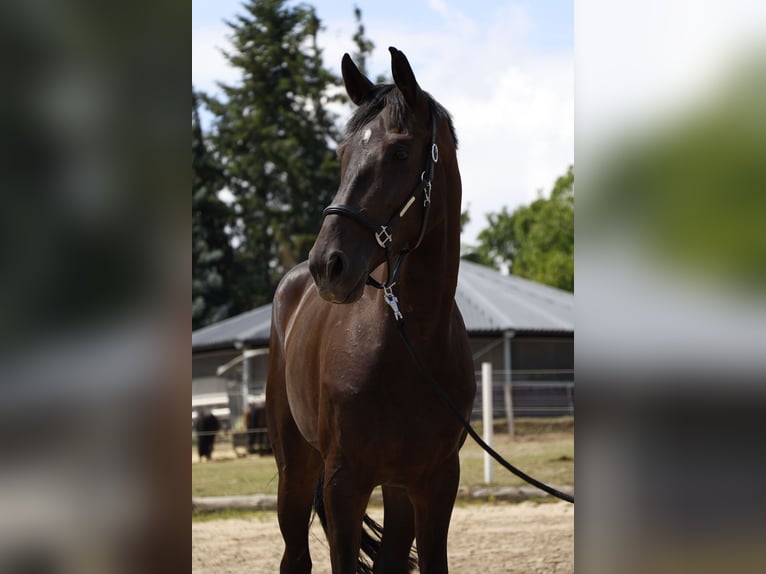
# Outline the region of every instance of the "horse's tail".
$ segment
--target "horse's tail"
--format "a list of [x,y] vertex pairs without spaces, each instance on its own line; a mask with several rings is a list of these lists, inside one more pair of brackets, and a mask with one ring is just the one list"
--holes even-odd
[[[373,565],[380,548],[383,534],[383,526],[372,519],[369,515],[365,514],[363,520],[360,550],[361,550],[357,565],[357,574],[373,574]],[[322,470],[315,492],[314,503],[314,508],[317,515],[324,530],[327,534],[327,520],[323,500],[324,470]],[[409,559],[409,571],[413,571],[417,566],[417,559],[415,553],[411,551]]]

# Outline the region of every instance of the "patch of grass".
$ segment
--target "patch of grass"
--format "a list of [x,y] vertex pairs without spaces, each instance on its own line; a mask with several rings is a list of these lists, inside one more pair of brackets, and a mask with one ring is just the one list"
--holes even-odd
[[[562,485],[574,485],[574,437],[561,433],[553,433],[549,435],[538,435],[537,440],[510,440],[507,435],[494,435],[493,448],[514,466],[537,479],[547,483]],[[461,484],[471,486],[484,485],[484,451],[469,436],[461,452]],[[526,483],[500,466],[497,462],[493,461],[494,471],[493,486],[520,486]]]
[[[520,419],[515,422],[516,438],[513,442],[499,430],[505,429],[504,423],[495,422],[494,448],[515,466],[530,475],[546,483],[560,485],[574,485],[574,449],[573,416],[554,419]],[[201,464],[192,464],[192,496],[215,496],[261,494],[276,494],[278,482],[277,469],[272,455],[212,460]],[[469,436],[460,454],[461,462],[461,485],[470,486],[483,485],[483,451]],[[511,474],[494,461],[494,486],[519,486],[525,484],[522,480]],[[475,428],[481,435],[481,424],[476,424]]]
[[[519,418],[515,420],[514,427],[516,438],[520,440],[545,434],[558,433],[573,434],[574,430],[574,416],[559,417]],[[507,427],[506,419],[495,419],[493,427],[495,433],[507,433]]]
[[245,458],[216,460],[199,464],[192,464],[192,496],[196,497],[205,496],[225,496],[259,494],[277,494],[278,476],[275,460],[270,454],[262,456],[249,456]]

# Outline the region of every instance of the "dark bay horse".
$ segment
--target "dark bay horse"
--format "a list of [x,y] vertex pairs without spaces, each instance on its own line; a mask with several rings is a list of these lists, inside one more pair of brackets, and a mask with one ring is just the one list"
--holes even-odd
[[281,573],[311,572],[308,531],[317,484],[323,484],[317,496],[324,509],[333,574],[357,572],[366,507],[373,488],[382,484],[385,528],[377,552],[371,552],[376,573],[407,573],[410,548],[415,539],[420,571],[424,574],[447,572],[447,534],[459,481],[459,452],[466,432],[416,369],[398,333],[394,310],[404,315],[412,342],[442,388],[466,418],[470,415],[475,392],[474,367],[464,324],[454,300],[459,262],[461,183],[456,154],[457,141],[449,113],[419,86],[404,53],[390,47],[394,84],[375,85],[360,72],[346,53],[342,61],[343,80],[350,99],[357,105],[337,154],[341,163],[341,183],[333,204],[325,210],[325,218],[308,260],[285,275],[274,298],[266,401],[269,432],[279,469],[278,518],[285,544]]

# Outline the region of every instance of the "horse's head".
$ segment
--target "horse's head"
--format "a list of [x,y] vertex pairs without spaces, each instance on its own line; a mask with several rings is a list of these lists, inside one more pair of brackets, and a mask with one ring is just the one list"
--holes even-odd
[[[430,180],[437,158],[434,139],[436,132],[436,104],[419,86],[404,53],[390,47],[394,85],[375,85],[360,72],[347,53],[342,59],[342,72],[346,90],[350,98],[358,107],[348,124],[345,136],[338,149],[341,166],[341,183],[331,206],[325,210],[325,218],[309,257],[310,270],[321,297],[332,303],[353,303],[361,297],[370,271],[402,251],[414,248],[421,238],[426,226],[426,198],[430,193]],[[440,118],[449,117],[439,106]]]

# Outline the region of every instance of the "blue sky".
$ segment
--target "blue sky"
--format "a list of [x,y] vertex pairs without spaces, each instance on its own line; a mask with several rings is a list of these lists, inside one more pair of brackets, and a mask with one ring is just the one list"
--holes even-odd
[[[507,206],[511,210],[534,199],[541,188],[548,192],[555,179],[574,161],[574,85],[573,2],[552,0],[519,2],[486,1],[470,3],[451,0],[404,0],[343,2],[320,0],[312,1],[325,28],[319,38],[326,66],[340,73],[340,60],[344,52],[353,50],[353,5],[361,7],[367,36],[376,44],[368,69],[372,76],[389,71],[390,63],[387,47],[392,44],[406,53],[421,86],[439,100],[453,115],[460,142],[459,159],[463,183],[463,206],[469,208],[472,221],[464,232],[463,242],[473,243],[478,232],[486,226],[485,214]],[[241,8],[240,0],[192,1],[192,79],[196,88],[215,93],[216,81],[237,82],[237,75],[220,56],[219,48],[226,47],[228,30],[223,19],[231,19]]]

